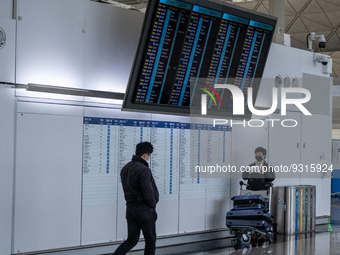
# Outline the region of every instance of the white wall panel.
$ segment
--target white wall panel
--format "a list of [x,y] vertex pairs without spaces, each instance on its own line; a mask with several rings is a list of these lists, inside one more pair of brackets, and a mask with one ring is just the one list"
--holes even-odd
[[[275,121],[275,125],[273,128],[270,124],[269,131],[269,139],[270,163],[274,166],[278,166],[289,167],[293,164],[299,164],[301,160],[301,125],[301,113],[292,112],[288,112],[287,116],[282,116],[278,114],[271,115],[271,119],[277,119],[280,121]],[[300,179],[300,174],[292,174],[281,172],[277,172],[279,173],[275,173],[277,179],[273,182],[275,186],[286,185],[295,185],[300,184],[299,177]],[[287,119],[294,119],[298,125],[295,127],[285,127],[281,125],[281,121]],[[291,121],[289,125],[293,124]]]
[[74,246],[80,245],[81,201],[82,132],[82,117],[17,113],[16,156],[15,199],[14,230],[14,236],[13,253],[34,251]]
[[330,115],[324,115],[314,114],[311,116],[303,116],[302,125],[303,130],[302,135],[301,163],[308,166],[310,171],[308,173],[304,173],[301,180],[302,184],[316,185],[316,197],[316,216],[330,215],[330,207],[331,203],[330,193],[331,189],[330,185],[331,171],[319,172],[318,171],[312,172],[310,165],[312,164],[323,166],[327,166],[327,171],[331,164],[332,143],[331,136],[331,132],[332,120]]
[[91,89],[118,92],[125,92],[126,87],[139,38],[140,33],[143,22],[144,14],[136,11],[126,10],[108,5],[90,1],[86,1],[86,23],[85,46],[85,73],[84,88]]
[[44,114],[45,115],[61,115],[74,116],[78,116],[78,117],[83,115],[83,107],[77,106],[70,106],[61,104],[51,103],[52,104],[30,101],[32,102],[21,101],[17,101],[17,112],[24,113]]
[[[13,83],[15,80],[15,32],[16,24],[15,20],[9,19],[4,18],[0,17],[0,27],[4,30],[6,37],[6,42],[5,46],[1,49],[0,50],[0,81],[3,82],[8,82]],[[2,2],[1,4],[0,13],[2,10]]]
[[13,2],[15,1],[11,0],[1,0],[0,17],[5,18],[11,19],[12,17]]
[[[271,46],[266,65],[267,70],[267,66],[275,69],[275,67],[284,68],[285,68],[298,71],[300,70],[300,58],[301,50],[299,49],[293,48],[278,44],[272,43]],[[265,73],[264,76],[266,77]]]
[[[206,226],[206,198],[194,198],[186,199],[181,195],[179,207],[179,232],[180,234],[193,232],[197,231],[201,231],[205,230]],[[202,196],[205,196],[205,182],[201,181],[202,184],[200,186],[197,190],[196,194],[191,196],[197,196],[197,193],[202,194]]]
[[[85,0],[75,0],[71,1],[65,0],[17,0],[17,7],[18,22],[17,33],[17,83],[35,83],[61,86],[83,88],[84,53],[84,35],[83,31],[85,23]],[[17,93],[25,93],[25,91],[20,91]]]
[[0,254],[5,255],[9,255],[11,251],[12,216],[13,182],[13,170],[14,148],[14,118],[15,114],[14,105],[14,89],[8,86],[0,85],[0,100],[1,104],[0,111],[1,120],[0,131],[0,185],[0,234]]
[[332,112],[332,85],[332,79],[329,77],[325,77],[317,75],[303,74],[303,87],[310,91],[311,95],[310,101],[304,104],[305,108],[312,114],[323,114],[330,115]]

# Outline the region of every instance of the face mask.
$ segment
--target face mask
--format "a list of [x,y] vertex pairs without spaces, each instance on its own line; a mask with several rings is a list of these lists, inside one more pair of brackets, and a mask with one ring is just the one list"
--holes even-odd
[[262,161],[263,159],[263,157],[261,156],[256,155],[255,158],[258,162]]

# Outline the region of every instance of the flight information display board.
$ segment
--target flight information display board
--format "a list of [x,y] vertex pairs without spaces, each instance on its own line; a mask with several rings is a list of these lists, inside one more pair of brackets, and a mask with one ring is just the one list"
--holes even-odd
[[[193,165],[203,165],[220,163],[220,165],[231,164],[231,127],[226,125],[213,127],[206,124],[196,124],[167,121],[157,121],[130,119],[84,117],[84,144],[83,167],[83,203],[87,205],[113,203],[118,191],[111,187],[117,187],[118,183],[117,176],[124,165],[130,161],[135,152],[135,147],[138,142],[149,141],[154,145],[154,152],[150,160],[150,167],[153,172],[156,183],[159,189],[162,200],[169,200],[178,199],[179,189],[179,184],[194,183],[194,186],[201,183],[202,179],[199,172],[193,176]],[[193,187],[192,192],[197,193],[197,189]]]
[[[154,145],[154,150],[148,162],[159,191],[160,201],[156,208],[160,216],[157,222],[159,228],[158,235],[164,235],[206,230],[205,225],[207,214],[205,208],[207,203],[220,203],[223,199],[230,202],[230,175],[224,172],[221,178],[196,171],[196,166],[231,165],[231,153],[232,131],[230,126],[222,125],[214,127],[209,124],[198,124],[172,120],[167,120],[168,115],[158,119],[148,120],[141,118],[132,119],[122,118],[93,117],[89,116],[83,119],[83,164],[82,187],[82,244],[89,244],[119,240],[126,236],[125,203],[124,195],[121,183],[120,172],[124,165],[130,161],[135,152],[135,147],[138,142],[149,141]],[[225,212],[212,207],[215,214],[221,214],[213,218],[221,219],[220,225],[210,227],[214,230],[225,226],[224,217]],[[192,209],[196,206],[204,209],[192,219]]]
[[[203,92],[200,88],[212,87],[218,83],[223,84],[231,82],[243,91],[246,96],[248,87],[253,87],[253,102],[255,102],[259,84],[255,79],[262,76],[277,19],[241,9],[234,6],[207,1],[178,0],[150,0],[140,41],[123,104],[123,109],[128,110],[158,112],[177,114],[190,114],[190,108],[200,107],[200,96]],[[221,99],[220,103],[215,105],[210,101],[207,107],[222,115],[232,112],[233,103],[231,93],[226,90],[217,90]]]

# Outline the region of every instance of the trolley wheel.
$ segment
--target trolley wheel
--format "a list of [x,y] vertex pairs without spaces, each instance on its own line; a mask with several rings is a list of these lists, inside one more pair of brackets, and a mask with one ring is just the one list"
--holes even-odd
[[251,235],[244,233],[245,234],[240,234],[238,237],[239,242],[241,246],[250,244],[251,240]]
[[272,234],[270,234],[267,236],[269,244],[272,244],[274,240],[274,235]]
[[273,239],[274,238],[270,237],[268,242],[270,243],[268,244],[272,244],[273,243]]

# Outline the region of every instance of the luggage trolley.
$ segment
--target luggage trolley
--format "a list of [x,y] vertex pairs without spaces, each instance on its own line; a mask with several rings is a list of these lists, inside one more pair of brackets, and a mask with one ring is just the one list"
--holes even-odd
[[234,202],[232,210],[227,212],[226,217],[226,226],[230,229],[230,233],[236,237],[236,244],[235,248],[245,248],[251,246],[252,236],[256,236],[256,242],[258,243],[260,239],[269,241],[270,244],[273,240],[273,230],[272,217],[270,213],[271,198],[272,192],[272,184],[268,185],[268,190],[260,190],[258,191],[242,189],[246,184],[241,181],[240,184],[240,195],[232,198]]

